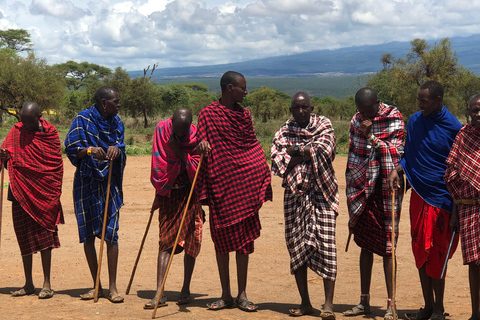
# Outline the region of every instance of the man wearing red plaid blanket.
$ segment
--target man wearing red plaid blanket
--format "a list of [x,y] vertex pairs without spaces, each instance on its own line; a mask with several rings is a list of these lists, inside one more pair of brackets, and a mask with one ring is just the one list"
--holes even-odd
[[[386,179],[390,171],[397,166],[403,153],[404,124],[402,116],[398,109],[383,103],[378,100],[376,92],[369,88],[362,88],[355,94],[355,101],[357,108],[357,112],[352,119],[350,129],[350,143],[346,174],[346,191],[348,207],[350,217],[349,228],[354,236],[354,240],[361,249],[360,262],[361,297],[358,305],[345,312],[345,316],[354,316],[370,313],[369,296],[374,253],[383,257],[383,264],[388,296],[386,313],[384,319],[393,319],[391,300],[393,294],[392,255],[392,241],[391,237],[392,225],[392,197],[387,188]],[[398,224],[401,210],[402,192],[398,191],[395,198],[395,241],[398,236]]]
[[470,320],[480,320],[480,314],[480,200],[480,175],[478,174],[480,170],[480,95],[476,95],[471,99],[469,111],[471,118],[471,123],[465,125],[459,132],[456,137],[446,161],[447,167],[444,178],[447,187],[455,203],[452,214],[450,225],[451,229],[456,228],[460,234],[462,255],[464,264],[469,266],[469,279],[472,315]]
[[13,127],[5,139],[0,150],[0,158],[8,167],[10,181],[8,199],[12,201],[12,209],[13,223],[22,256],[25,278],[25,285],[20,289],[11,293],[16,297],[34,294],[35,290],[32,277],[32,254],[40,251],[44,276],[43,287],[38,296],[40,300],[50,298],[54,295],[50,282],[51,254],[52,249],[60,247],[57,231],[57,225],[64,223],[62,207],[60,201],[63,173],[63,165],[60,142],[57,130],[53,125],[42,119],[38,104],[34,102],[25,102],[20,111],[20,122]]
[[[238,72],[228,71],[222,77],[220,82],[222,93],[220,100],[213,103],[201,110],[198,121],[198,152],[207,156],[199,171],[197,194],[201,203],[209,206],[209,217],[211,237],[214,243],[222,291],[221,299],[207,305],[211,311],[235,306],[246,312],[256,311],[257,306],[247,299],[246,290],[249,255],[254,252],[254,240],[260,236],[259,210],[264,202],[272,199],[271,176],[262,147],[256,138],[250,111],[239,105],[247,93],[245,77]],[[232,297],[230,288],[229,255],[232,250],[236,252],[238,291],[236,299]]]
[[[153,299],[144,305],[144,309],[153,309],[160,293],[160,289],[180,226],[191,187],[200,157],[195,151],[197,140],[197,129],[192,123],[192,114],[190,110],[183,108],[176,109],[172,117],[158,123],[155,129],[152,151],[151,181],[156,191],[155,198],[152,210],[159,209],[159,248],[157,268],[157,291]],[[181,231],[175,253],[185,250],[184,263],[184,283],[177,301],[178,305],[186,304],[191,302],[190,283],[196,259],[200,251],[201,244],[204,214],[200,205],[196,203],[196,198],[193,194],[188,211],[186,213],[183,227]],[[167,297],[162,295],[159,306],[166,306]]]
[[307,268],[311,269],[323,278],[325,293],[325,302],[320,316],[324,319],[336,319],[333,310],[333,299],[337,268],[335,233],[336,219],[339,203],[338,186],[332,163],[336,152],[334,132],[330,120],[325,117],[313,114],[309,96],[305,93],[299,92],[292,97],[290,111],[294,117],[284,124],[274,136],[271,152],[272,166],[272,173],[283,178],[282,185],[285,189],[284,198],[285,234],[288,249],[290,256],[290,269],[295,278],[302,301],[300,307],[288,310],[292,316],[299,316],[313,314],[313,309],[309,297],[307,281]]

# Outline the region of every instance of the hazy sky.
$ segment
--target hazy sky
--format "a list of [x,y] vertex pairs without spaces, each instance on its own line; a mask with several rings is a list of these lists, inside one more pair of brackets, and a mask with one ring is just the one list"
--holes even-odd
[[409,41],[415,38],[436,39],[445,37],[466,36],[480,32],[480,0],[229,0],[133,0],[129,1],[113,0],[78,1],[62,0],[0,0],[0,29],[21,28],[29,31],[37,56],[47,59],[48,63],[61,63],[70,60],[92,62],[112,68],[119,66],[128,70],[139,70],[156,62],[162,67],[204,65],[243,61],[258,58],[316,50],[329,49],[367,44],[379,44],[394,41]]

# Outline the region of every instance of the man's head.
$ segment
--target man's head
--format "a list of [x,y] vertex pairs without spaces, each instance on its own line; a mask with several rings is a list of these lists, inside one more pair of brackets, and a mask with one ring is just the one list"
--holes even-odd
[[364,87],[356,92],[355,97],[355,102],[357,109],[357,111],[361,114],[363,118],[372,119],[375,117],[378,111],[380,102],[377,97],[376,91],[368,87]]
[[469,113],[471,117],[471,124],[477,127],[478,128],[480,128],[480,95],[475,95],[471,100],[470,102]]
[[41,114],[40,109],[37,103],[33,102],[25,102],[22,106],[20,110],[20,120],[23,124],[24,128],[29,131],[38,131],[39,129],[39,119],[41,118]]
[[244,76],[240,73],[233,71],[227,71],[222,77],[220,81],[221,88],[222,92],[222,99],[226,98],[226,99],[230,100],[234,103],[241,103],[245,97],[248,93],[246,86],[246,80]]
[[115,88],[107,86],[102,86],[95,92],[94,99],[98,109],[102,116],[106,118],[117,115],[118,111],[120,107],[119,96],[118,92]]
[[310,120],[310,115],[313,110],[313,108],[311,105],[310,99],[308,94],[303,92],[299,92],[292,96],[290,110],[294,119],[301,127],[305,128],[309,124]]
[[180,108],[176,110],[175,110],[173,115],[172,118],[172,130],[174,134],[180,138],[182,138],[186,135],[188,134],[192,121],[192,114],[190,110],[185,108]]
[[444,88],[439,82],[435,81],[427,81],[421,86],[417,96],[418,103],[418,107],[421,113],[425,116],[436,113],[441,111],[443,107],[443,102]]

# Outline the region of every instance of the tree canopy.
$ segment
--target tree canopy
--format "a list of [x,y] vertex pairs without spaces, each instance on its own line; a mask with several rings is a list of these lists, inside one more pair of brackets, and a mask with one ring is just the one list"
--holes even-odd
[[48,65],[44,59],[38,59],[32,52],[26,59],[18,56],[0,55],[0,109],[5,112],[19,119],[19,111],[24,102],[31,101],[36,101],[42,110],[49,109],[59,109],[65,89],[65,84],[62,78]]
[[7,30],[0,30],[0,48],[5,47],[10,49],[17,53],[25,51],[31,51],[33,46],[30,39],[30,35],[28,31],[23,29],[9,29]]
[[380,60],[383,65],[383,70],[368,80],[367,85],[376,90],[380,99],[385,102],[397,106],[406,118],[418,110],[416,100],[418,89],[425,81],[434,80],[439,82],[445,87],[444,103],[453,114],[465,114],[468,121],[468,113],[465,108],[468,108],[468,102],[466,106],[464,101],[469,101],[473,93],[480,91],[478,77],[459,65],[456,53],[452,51],[451,42],[447,37],[432,46],[422,39],[414,39],[411,43],[410,53],[404,58],[396,58],[390,53],[384,54]]

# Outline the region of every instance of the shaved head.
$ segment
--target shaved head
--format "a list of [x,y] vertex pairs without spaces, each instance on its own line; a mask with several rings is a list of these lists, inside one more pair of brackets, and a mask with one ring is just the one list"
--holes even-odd
[[172,127],[173,131],[177,136],[182,137],[187,134],[190,128],[192,121],[192,113],[189,109],[185,108],[180,108],[176,110],[175,110],[173,115],[172,118]]
[[310,98],[308,94],[304,92],[299,92],[295,94],[294,94],[291,100],[291,105],[293,105],[295,101],[299,100],[303,100],[307,101],[308,105],[310,105]]
[[35,102],[25,102],[22,106],[21,110],[21,114],[27,115],[28,114],[35,115],[39,115],[41,114],[40,109],[37,103]]
[[376,103],[378,99],[376,91],[370,88],[366,87],[363,88],[358,90],[355,96],[355,103],[358,104],[364,105],[369,104],[371,105]]
[[37,103],[33,102],[25,102],[22,106],[22,107],[20,111],[20,120],[23,124],[24,128],[28,130],[29,131],[38,131],[40,127],[39,120],[41,116],[41,114],[40,109]]

